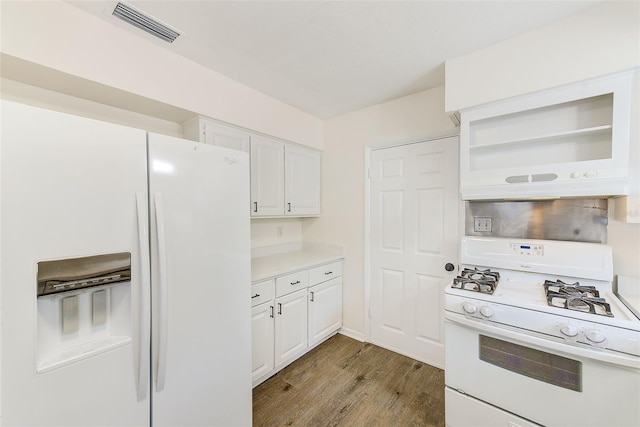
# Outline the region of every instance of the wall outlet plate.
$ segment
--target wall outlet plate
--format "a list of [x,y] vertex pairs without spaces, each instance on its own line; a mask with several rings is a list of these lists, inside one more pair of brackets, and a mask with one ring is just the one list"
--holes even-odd
[[491,232],[492,230],[492,218],[490,217],[474,217],[474,231],[477,232]]

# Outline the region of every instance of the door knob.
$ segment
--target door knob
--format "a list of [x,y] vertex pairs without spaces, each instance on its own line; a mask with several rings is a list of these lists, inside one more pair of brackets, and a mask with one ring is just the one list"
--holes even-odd
[[450,272],[454,270],[455,268],[455,266],[451,263],[446,263],[445,267],[444,267],[446,271]]

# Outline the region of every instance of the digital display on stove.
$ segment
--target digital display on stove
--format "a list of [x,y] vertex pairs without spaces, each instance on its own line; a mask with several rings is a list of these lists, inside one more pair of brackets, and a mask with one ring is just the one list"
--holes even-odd
[[544,246],[541,244],[526,244],[513,242],[509,244],[510,248],[510,253],[514,255],[518,255],[531,256],[539,257],[544,256]]

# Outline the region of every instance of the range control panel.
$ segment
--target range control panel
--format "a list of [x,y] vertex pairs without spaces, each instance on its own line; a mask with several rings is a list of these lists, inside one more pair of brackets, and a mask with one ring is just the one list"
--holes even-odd
[[540,244],[531,244],[515,243],[513,241],[510,245],[510,253],[514,255],[531,256],[539,257],[544,256],[544,245]]

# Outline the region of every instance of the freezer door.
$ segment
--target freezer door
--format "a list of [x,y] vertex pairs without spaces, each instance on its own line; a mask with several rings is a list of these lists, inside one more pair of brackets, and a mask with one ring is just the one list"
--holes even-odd
[[247,153],[149,133],[148,140],[149,150],[152,254],[153,336],[153,389],[152,414],[154,426],[251,426],[251,369],[250,250],[249,187],[249,161]]
[[[140,256],[141,251],[148,251],[145,230],[139,228],[138,218],[147,219],[145,131],[138,130],[4,101],[1,106],[1,275],[1,317],[2,421],[4,425],[63,426],[141,426],[149,424],[148,361],[148,323],[139,315],[146,310],[143,285],[144,260]],[[91,266],[105,254],[122,254],[131,267],[129,280],[95,283],[92,287],[76,286],[96,277],[59,267],[58,260],[75,260]],[[50,295],[37,296],[39,269],[55,278],[69,277],[68,287]]]

